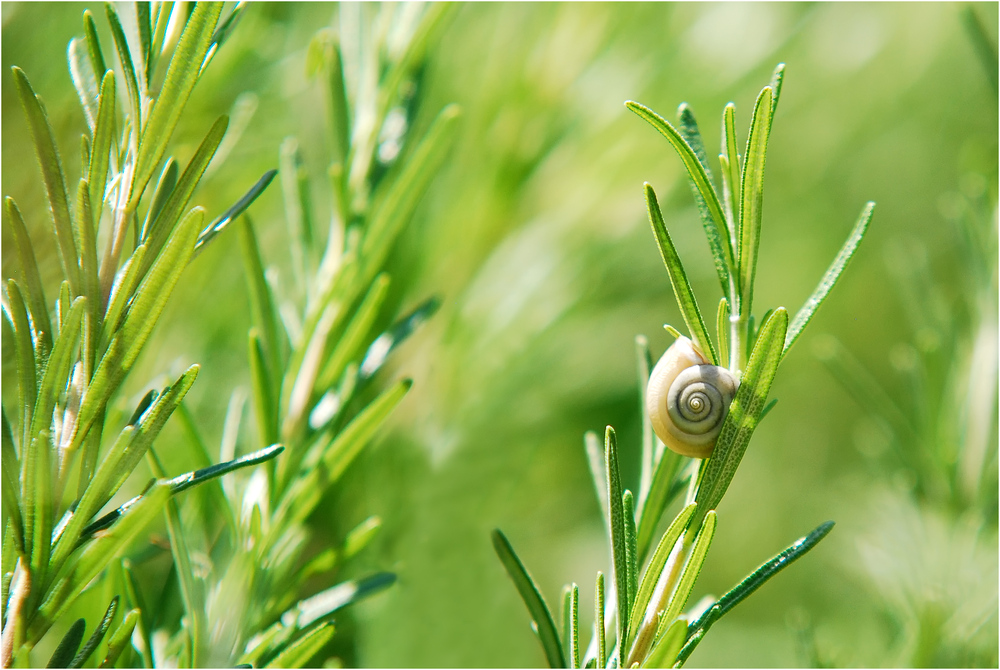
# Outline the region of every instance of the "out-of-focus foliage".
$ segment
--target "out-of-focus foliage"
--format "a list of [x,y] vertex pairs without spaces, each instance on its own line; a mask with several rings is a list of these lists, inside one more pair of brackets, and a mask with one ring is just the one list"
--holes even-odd
[[[708,119],[730,99],[744,120],[775,61],[789,64],[769,148],[760,267],[782,266],[782,272],[757,277],[758,304],[802,304],[850,228],[860,202],[877,200],[879,215],[861,251],[784,366],[771,393],[781,401],[761,427],[719,512],[726,517],[699,583],[717,596],[788,540],[829,517],[839,524],[821,548],[725,617],[692,656],[688,666],[875,665],[996,662],[996,400],[985,405],[986,452],[976,463],[983,497],[952,506],[919,495],[919,474],[905,455],[918,447],[887,431],[875,408],[859,405],[811,352],[823,332],[834,335],[889,397],[909,412],[915,371],[928,359],[944,370],[954,362],[933,314],[911,316],[896,266],[934,283],[934,296],[918,289],[917,300],[967,323],[959,350],[985,369],[996,368],[996,313],[970,307],[969,294],[996,292],[996,265],[974,276],[963,252],[955,202],[974,202],[981,220],[973,247],[996,255],[997,99],[995,62],[983,61],[960,4],[515,4],[463,4],[430,48],[416,126],[421,133],[444,103],[459,102],[464,111],[452,156],[389,260],[395,278],[388,301],[406,305],[432,293],[443,298],[441,311],[399,351],[394,376],[412,376],[415,387],[394,417],[395,430],[354,464],[314,522],[338,537],[372,513],[384,518],[383,534],[358,570],[386,567],[400,575],[397,587],[359,609],[357,663],[367,665],[522,666],[544,663],[517,597],[490,547],[489,529],[503,526],[551,602],[565,579],[579,582],[581,603],[592,602],[591,575],[607,561],[600,516],[579,442],[584,431],[614,424],[622,446],[639,444],[639,412],[634,380],[633,336],[645,332],[656,355],[670,343],[660,324],[681,322],[643,211],[641,183],[652,182],[696,292],[713,292],[717,283],[682,169],[666,144],[621,105],[630,98],[666,111],[687,100],[699,114],[707,146],[718,146],[718,131]],[[318,27],[334,21],[331,4],[253,4],[184,111],[207,120],[226,107],[255,108],[222,170],[207,173],[201,192],[224,208],[268,168],[283,137],[294,134],[317,184],[331,154],[322,88],[306,77],[306,46]],[[185,400],[211,438],[221,434],[228,388],[250,382],[244,358],[249,311],[235,235],[223,235],[187,272],[131,377],[133,383],[201,361],[202,377]],[[3,4],[3,65],[22,65],[41,91],[60,147],[75,147],[83,120],[64,63],[66,43],[77,33],[82,5]],[[18,199],[32,233],[44,233],[44,195],[37,187],[26,129],[9,76],[3,76],[3,191]],[[254,205],[261,246],[280,255],[282,204],[275,190]],[[962,398],[942,387],[948,374],[925,375],[933,406],[959,415],[932,394]],[[974,8],[995,50],[996,4],[976,4]],[[50,296],[60,267],[54,247],[39,267]],[[975,638],[963,641],[949,631],[977,626]],[[955,440],[943,431],[945,463]],[[4,233],[4,268],[14,246]],[[179,136],[192,152],[201,138]],[[4,393],[17,382],[4,373]]]

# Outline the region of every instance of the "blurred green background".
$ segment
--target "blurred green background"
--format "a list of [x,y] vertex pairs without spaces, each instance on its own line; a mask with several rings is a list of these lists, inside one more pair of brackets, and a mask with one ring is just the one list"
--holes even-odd
[[[996,370],[997,3],[973,4],[995,52],[984,61],[968,27],[968,6],[954,3],[732,4],[477,3],[459,5],[429,51],[417,125],[423,127],[444,104],[457,101],[464,111],[458,141],[391,259],[394,299],[405,310],[431,294],[442,298],[443,308],[397,353],[390,376],[412,375],[416,384],[385,434],[362,457],[313,523],[337,536],[371,513],[384,517],[384,533],[357,569],[391,569],[399,584],[353,611],[356,647],[344,660],[364,666],[535,666],[545,662],[523,605],[492,551],[488,531],[501,527],[554,605],[564,582],[579,582],[583,603],[592,602],[595,571],[609,569],[606,542],[582,447],[582,434],[612,424],[619,433],[626,485],[635,487],[640,430],[633,336],[646,333],[655,355],[670,343],[661,325],[682,323],[646,219],[641,184],[651,181],[703,307],[718,302],[718,285],[682,165],[668,144],[621,104],[635,98],[670,119],[680,101],[691,103],[709,148],[717,147],[722,107],[733,100],[742,143],[754,99],[778,61],[788,66],[770,143],[755,306],[798,308],[817,283],[868,199],[878,203],[870,232],[853,263],[777,376],[771,395],[781,400],[759,429],[719,513],[719,530],[693,597],[724,592],[760,563],[826,519],[838,521],[830,538],[718,624],[688,662],[690,666],[988,665],[997,663],[996,379],[989,373],[981,453],[967,466],[984,475],[969,495],[921,495],[921,477],[898,452],[920,447],[900,442],[818,359],[834,335],[897,404],[915,416],[968,415],[968,369]],[[214,117],[231,109],[254,110],[223,162],[216,163],[196,198],[214,217],[277,162],[280,141],[296,135],[312,177],[317,212],[329,212],[330,134],[321,86],[306,76],[305,49],[316,30],[331,24],[338,8],[326,3],[257,3],[196,88],[176,137],[178,157],[185,161]],[[194,361],[204,364],[201,377],[188,397],[204,433],[218,440],[231,390],[249,382],[244,343],[251,316],[234,232],[227,233],[190,268],[128,385],[135,394]],[[17,199],[36,242],[54,252],[40,260],[51,298],[59,272],[36,163],[8,67],[22,66],[45,102],[71,181],[79,174],[79,135],[86,125],[65,65],[66,45],[81,29],[82,4],[3,3],[3,193]],[[286,278],[290,268],[280,190],[274,186],[252,208],[266,258]],[[962,468],[969,432],[928,419],[931,443],[941,445],[943,470]],[[986,273],[972,273],[969,249],[986,259]],[[4,277],[14,251],[4,227]],[[964,243],[963,215],[980,237]]]

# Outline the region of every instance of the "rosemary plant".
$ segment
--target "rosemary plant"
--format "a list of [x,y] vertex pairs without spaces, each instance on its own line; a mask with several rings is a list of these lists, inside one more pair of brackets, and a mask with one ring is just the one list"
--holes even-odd
[[[195,256],[234,218],[249,206],[271,178],[268,174],[236,204],[206,224],[204,207],[191,207],[192,197],[227,128],[226,115],[216,120],[183,171],[168,153],[171,138],[199,76],[229,36],[245,7],[237,4],[220,22],[222,3],[186,5],[136,3],[136,34],[127,39],[115,6],[105,6],[120,73],[114,72],[98,38],[94,15],[84,12],[84,37],[72,40],[68,52],[71,77],[84,109],[89,131],[81,136],[81,178],[74,192],[67,192],[66,175],[44,107],[24,72],[15,66],[13,75],[40,166],[64,278],[54,302],[48,301],[37,266],[35,246],[18,205],[8,196],[4,211],[18,250],[19,268],[4,286],[4,349],[15,357],[18,385],[17,400],[3,398],[3,617],[2,654],[4,667],[37,665],[30,652],[52,626],[68,613],[85,589],[109,567],[125,582],[104,613],[91,619],[97,630],[82,644],[86,621],[74,622],[48,662],[50,667],[80,667],[85,663],[137,665],[130,644],[134,630],[145,631],[138,587],[127,565],[115,558],[165,509],[169,525],[177,518],[173,495],[230,471],[269,460],[283,450],[278,444],[213,467],[208,460],[197,470],[171,478],[161,471],[136,497],[100,516],[147,454],[156,464],[151,446],[196,379],[199,367],[193,365],[165,390],[148,392],[133,413],[114,399],[137,360],[182,273]],[[108,241],[99,256],[98,238]]]
[[[308,518],[408,392],[413,381],[402,378],[381,389],[376,377],[392,350],[438,308],[432,297],[400,316],[387,300],[391,277],[385,269],[387,256],[442,162],[456,125],[457,108],[445,107],[421,137],[410,132],[416,111],[425,46],[448,12],[447,4],[415,9],[405,6],[341,6],[338,29],[321,30],[308,47],[307,68],[324,82],[335,149],[330,168],[333,210],[318,216],[296,139],[288,138],[281,148],[280,165],[293,278],[286,285],[277,281],[277,271],[265,273],[261,246],[249,217],[241,218],[239,229],[254,324],[248,336],[252,410],[259,446],[279,441],[287,447],[283,457],[259,471],[243,486],[226,487],[227,531],[207,549],[219,557],[208,580],[187,576],[208,612],[201,634],[205,647],[202,659],[210,665],[239,662],[261,667],[301,667],[320,657],[334,633],[333,617],[344,607],[395,582],[395,574],[382,571],[311,592],[318,578],[327,581],[374,538],[382,521],[373,515],[349,532],[340,546],[311,549],[327,534],[308,525]],[[242,411],[242,391],[234,392],[227,424],[238,427]],[[340,34],[361,35],[360,41],[346,48]],[[388,25],[405,37],[389,46]],[[330,221],[324,245],[316,221]],[[388,330],[377,327],[389,320]]]
[[[644,424],[638,495],[622,487],[615,431],[607,427],[603,451],[595,434],[586,435],[585,446],[608,531],[611,551],[610,584],[600,571],[597,576],[594,631],[588,647],[581,647],[579,588],[573,583],[563,590],[560,629],[530,575],[501,531],[493,531],[493,545],[526,604],[550,667],[677,667],[683,665],[713,624],[772,577],[814,547],[833,527],[832,521],[822,524],[765,563],[718,600],[709,598],[684,611],[716,531],[718,507],[742,459],[755,428],[776,401],[766,402],[776,369],[835,284],[859,246],[873,214],[874,203],[867,204],[844,245],[809,299],[792,320],[783,306],[768,310],[758,319],[751,313],[762,217],[763,175],[768,141],[785,71],[782,63],[757,98],[743,155],[738,155],[734,106],[731,102],[722,113],[721,182],[714,181],[702,139],[690,106],[681,104],[676,127],[645,106],[631,101],[625,105],[661,133],[680,156],[690,180],[722,292],[717,314],[717,338],[713,340],[661,214],[653,187],[644,185],[649,219],[694,349],[708,364],[724,367],[739,382],[709,459],[688,458],[666,448],[654,433],[645,400],[653,362],[644,337],[636,338]],[[654,546],[655,532],[668,505],[686,489],[685,504]],[[665,326],[677,338],[678,330]]]

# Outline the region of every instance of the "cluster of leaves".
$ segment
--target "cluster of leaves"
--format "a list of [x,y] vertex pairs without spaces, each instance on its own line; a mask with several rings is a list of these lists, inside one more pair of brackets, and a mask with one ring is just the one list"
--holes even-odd
[[[385,571],[341,582],[317,593],[308,593],[319,576],[326,580],[372,540],[382,523],[372,516],[348,533],[341,546],[312,551],[316,537],[307,522],[311,514],[381,427],[412,386],[409,378],[395,381],[379,392],[376,375],[393,349],[438,308],[436,298],[425,300],[381,330],[376,326],[393,316],[387,297],[391,278],[385,270],[387,256],[442,162],[456,126],[457,108],[442,109],[422,138],[408,132],[416,112],[421,66],[426,44],[447,14],[447,5],[434,5],[417,11],[404,7],[341,7],[340,30],[323,29],[308,49],[307,69],[326,83],[335,152],[329,172],[333,186],[332,211],[319,217],[296,140],[290,138],[281,146],[280,163],[293,281],[280,283],[276,270],[267,272],[256,232],[248,216],[238,222],[254,325],[248,335],[253,424],[260,446],[279,442],[287,447],[283,457],[257,472],[245,485],[225,488],[226,509],[242,511],[226,518],[226,533],[215,535],[209,523],[204,530],[214,567],[206,580],[190,571],[180,582],[190,584],[191,620],[202,605],[208,617],[194,623],[203,650],[198,660],[212,665],[236,661],[256,666],[300,667],[319,655],[334,634],[333,616],[345,606],[392,584],[396,576]],[[241,390],[234,393],[226,423],[238,427],[242,414]],[[346,49],[337,34],[350,33],[366,35],[356,49]],[[389,46],[389,34],[376,28],[390,26],[405,37]],[[331,221],[324,244],[315,225],[320,220]]]
[[[608,426],[603,453],[596,435],[587,434],[585,444],[610,539],[613,580],[606,592],[603,574],[598,572],[594,635],[584,654],[580,654],[577,585],[564,589],[561,637],[536,586],[501,531],[494,531],[494,546],[529,609],[551,667],[675,667],[683,664],[713,623],[785,567],[816,545],[832,529],[832,522],[824,523],[764,564],[719,600],[707,598],[683,614],[718,523],[715,509],[724,496],[757,425],[775,403],[765,404],[777,367],[829,293],[860,244],[872,216],[874,203],[867,204],[846,242],[811,296],[790,323],[783,306],[766,312],[758,323],[751,311],[762,215],[763,173],[768,139],[784,75],[783,63],[756,100],[744,155],[737,154],[734,104],[727,105],[722,117],[721,195],[709,169],[705,148],[692,111],[685,103],[678,108],[678,128],[641,104],[627,101],[626,106],[657,129],[677,151],[687,171],[723,292],[717,315],[717,341],[712,340],[685,271],[665,225],[652,186],[644,185],[650,222],[684,320],[692,340],[712,364],[726,366],[741,381],[709,460],[689,459],[666,449],[654,435],[643,403],[643,438],[638,496],[622,486],[615,432]],[[666,509],[686,486],[686,501],[650,555],[655,532]],[[644,337],[637,338],[640,389],[643,396],[653,362]]]
[[[12,71],[40,165],[64,278],[53,306],[47,301],[24,218],[11,197],[4,204],[19,258],[18,278],[7,279],[3,301],[5,343],[12,343],[18,382],[17,403],[3,406],[3,658],[5,664],[29,665],[29,652],[57,620],[68,612],[82,592],[161,511],[173,509],[172,495],[237,468],[274,458],[281,446],[173,478],[151,480],[142,494],[97,519],[146,455],[155,460],[152,444],[195,380],[199,367],[193,366],[160,393],[149,391],[129,419],[112,401],[137,360],[184,269],[211,238],[253,201],[267,183],[258,184],[237,204],[205,225],[205,209],[189,203],[225,132],[228,119],[224,115],[212,127],[182,173],[166,151],[194,85],[243,12],[238,4],[221,23],[222,3],[182,5],[137,3],[133,50],[114,6],[105,7],[121,75],[109,68],[91,12],[84,12],[85,37],[72,40],[68,51],[70,71],[90,128],[81,138],[81,175],[72,209],[62,162],[42,103],[19,67]],[[116,595],[93,635],[78,652],[85,623],[74,623],[50,662],[77,668],[97,650],[107,632],[111,631],[101,664],[112,667],[126,649],[135,627],[147,634],[136,583],[125,566],[124,609]],[[120,79],[125,79],[127,98],[119,105]],[[97,246],[101,235],[108,241],[99,261]],[[157,170],[162,170],[154,189],[148,189]]]

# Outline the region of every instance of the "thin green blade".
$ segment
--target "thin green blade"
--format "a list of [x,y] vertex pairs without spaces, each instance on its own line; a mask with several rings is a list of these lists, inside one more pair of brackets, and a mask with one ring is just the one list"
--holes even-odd
[[772,91],[770,87],[765,87],[758,96],[754,112],[744,160],[741,184],[739,225],[739,283],[741,295],[740,314],[748,314],[752,306],[753,285],[754,281],[761,226],[763,198],[763,180],[767,145],[770,130]]
[[782,358],[799,337],[815,313],[836,284],[839,278],[857,250],[866,233],[874,211],[875,203],[870,201],[863,210],[849,236],[812,294],[803,306],[796,314],[787,331],[782,352]]
[[718,358],[685,271],[667,230],[652,186],[647,182],[644,187],[649,219],[663,260],[668,272],[675,297],[691,336],[702,352],[706,354],[712,364],[718,365]]
[[536,632],[541,642],[550,668],[565,668],[566,664],[559,638],[552,615],[538,588],[506,537],[499,529],[494,529],[491,534],[494,549],[528,609],[533,621]]

